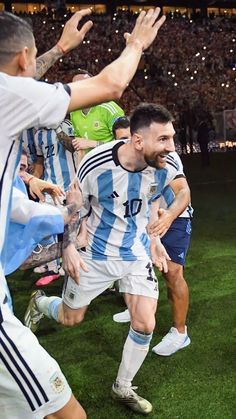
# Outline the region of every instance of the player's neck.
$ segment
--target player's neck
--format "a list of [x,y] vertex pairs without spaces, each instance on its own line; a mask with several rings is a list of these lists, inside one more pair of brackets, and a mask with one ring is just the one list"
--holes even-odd
[[84,108],[83,110],[82,108],[82,113],[85,115],[87,115],[89,112],[91,108]]
[[119,147],[118,152],[118,158],[120,163],[124,169],[131,171],[140,171],[144,169],[147,165],[142,156],[142,155],[135,150],[131,142],[129,142]]

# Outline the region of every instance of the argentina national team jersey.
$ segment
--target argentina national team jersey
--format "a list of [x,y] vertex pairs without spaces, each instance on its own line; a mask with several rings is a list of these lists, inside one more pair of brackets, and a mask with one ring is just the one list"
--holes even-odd
[[32,128],[30,129],[24,130],[21,136],[22,147],[25,151],[27,154],[27,161],[29,165],[31,165],[35,163],[37,158],[36,151],[36,149],[34,141],[34,136],[35,132],[34,128]]
[[[42,129],[37,131],[35,135],[35,144],[38,157],[43,157],[44,163],[44,180],[49,181],[61,187],[65,191],[67,191],[70,184],[74,178],[76,174],[76,159],[74,158],[74,154],[64,149],[63,145],[58,141],[57,136],[55,130],[49,129]],[[73,130],[72,125],[69,120],[65,120],[61,125],[62,130],[69,136],[72,137],[73,135]]]
[[116,141],[101,146],[87,154],[81,163],[78,172],[78,178],[81,185],[85,206],[89,214],[87,224],[89,244],[86,249],[85,257],[100,260],[110,259],[131,261],[144,259],[149,253],[149,241],[146,229],[149,219],[151,202],[159,198],[165,185],[183,172],[176,165],[172,165],[170,171],[166,168],[159,170],[149,167],[141,171],[132,172],[125,169],[120,165],[118,157],[118,148],[125,143]]

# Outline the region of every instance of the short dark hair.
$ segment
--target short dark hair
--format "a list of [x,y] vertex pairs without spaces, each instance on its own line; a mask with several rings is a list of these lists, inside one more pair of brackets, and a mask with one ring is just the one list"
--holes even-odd
[[128,128],[130,127],[130,123],[129,118],[125,116],[120,116],[122,117],[118,117],[113,124],[112,129],[113,137],[116,138],[116,130],[122,128]]
[[17,53],[19,53],[25,46],[31,48],[32,48],[34,44],[34,40],[33,31],[29,23],[22,19],[10,13],[4,11],[0,13],[0,65],[4,65],[11,61]]
[[143,103],[138,105],[132,113],[130,119],[130,130],[132,135],[140,129],[148,127],[154,122],[159,123],[165,123],[172,122],[174,119],[171,113],[163,106],[158,104],[147,103]]

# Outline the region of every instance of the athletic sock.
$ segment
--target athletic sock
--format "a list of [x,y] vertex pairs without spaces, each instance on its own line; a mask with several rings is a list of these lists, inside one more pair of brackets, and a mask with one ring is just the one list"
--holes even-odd
[[146,334],[134,330],[130,326],[130,330],[123,348],[122,359],[120,364],[116,381],[119,385],[124,386],[131,386],[132,381],[134,377],[140,368],[144,361],[148,352],[151,339],[152,339],[152,334]]
[[51,296],[53,297],[48,297],[42,296],[37,299],[36,303],[39,310],[42,313],[47,317],[51,318],[57,321],[58,323],[58,314],[59,306],[62,302],[62,299],[59,297]]

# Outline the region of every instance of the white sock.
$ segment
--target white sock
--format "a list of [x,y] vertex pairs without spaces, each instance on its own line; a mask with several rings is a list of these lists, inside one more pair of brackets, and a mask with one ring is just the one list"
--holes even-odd
[[130,326],[130,330],[125,343],[123,350],[122,359],[119,368],[117,377],[116,382],[122,386],[131,386],[132,381],[134,377],[140,368],[144,361],[148,352],[150,343],[152,337],[152,333],[148,335],[143,334],[134,330]]
[[37,299],[36,303],[39,310],[42,313],[47,317],[55,319],[57,322],[58,320],[58,312],[59,306],[63,300],[59,297],[54,296],[50,297],[42,296]]

